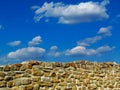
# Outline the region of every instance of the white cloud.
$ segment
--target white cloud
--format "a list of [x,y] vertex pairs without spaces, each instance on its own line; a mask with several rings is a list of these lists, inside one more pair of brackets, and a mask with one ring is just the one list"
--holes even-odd
[[51,46],[50,49],[51,51],[55,51],[59,48],[56,46]]
[[86,38],[83,40],[77,42],[77,45],[84,46],[91,46],[89,45],[93,44],[102,39],[102,36],[93,36],[95,37]]
[[25,48],[19,49],[14,52],[10,52],[8,55],[8,58],[18,59],[22,60],[33,59],[39,59],[43,57],[44,57],[45,51],[45,49],[37,47],[29,47]]
[[97,33],[98,35],[99,33],[99,35],[92,37],[86,38],[82,40],[77,42],[77,45],[79,45],[71,49],[66,50],[65,54],[68,56],[85,56],[100,55],[106,53],[114,49],[116,47],[111,47],[107,45],[99,47],[96,49],[91,48],[87,48],[87,46],[89,46],[104,38],[108,36],[111,36],[113,34],[111,32],[112,26],[107,26],[109,27],[101,27]]
[[60,57],[61,55],[61,53],[59,52],[50,52],[49,51],[48,56],[56,57]]
[[45,2],[40,8],[36,8],[35,12],[35,16],[34,17],[35,21],[40,21],[43,17],[48,18],[56,18],[58,19],[58,23],[71,24],[84,22],[88,22],[92,21],[101,20],[109,18],[109,16],[106,11],[107,11],[106,7],[104,6],[108,4],[108,0],[104,0],[102,3],[89,1],[90,2],[82,2],[78,4],[70,4],[66,5],[62,3],[52,3],[54,2],[49,3]]
[[111,2],[108,0],[103,0],[101,3],[102,6],[105,6],[109,4]]
[[71,49],[66,50],[65,54],[68,56],[79,56],[77,57],[84,56],[89,56],[96,55],[100,55],[104,53],[106,53],[112,50],[113,49],[115,48],[113,47],[107,46],[103,46],[99,47],[96,49],[87,49],[86,47],[82,46],[77,46]]
[[110,51],[116,47],[112,47],[105,45],[107,46],[102,46],[96,49],[98,50],[95,50],[99,53],[105,53],[109,51]]
[[86,56],[96,54],[96,51],[93,49],[86,49],[86,47],[82,46],[77,46],[73,48],[69,50],[69,48],[66,52],[66,55],[71,56]]
[[56,46],[51,46],[50,51],[48,54],[48,56],[58,57],[62,55],[60,54],[62,53],[58,52],[58,47]]
[[16,46],[19,46],[21,43],[21,41],[12,41],[14,42],[9,42],[8,45],[10,46],[14,46],[12,47]]
[[111,32],[112,26],[107,26],[109,27],[101,27],[97,33],[98,35],[99,33],[99,35],[87,38],[84,39],[77,42],[77,45],[82,46],[89,46],[95,43],[96,43],[96,42],[101,40],[107,36],[111,36],[113,34]]
[[111,36],[113,34],[111,32],[112,26],[107,26],[109,27],[104,27],[100,28],[100,31],[99,29],[98,34],[101,34],[105,36]]
[[39,45],[42,41],[41,36],[37,36],[33,38],[31,42],[30,40],[28,43],[29,46],[34,46]]

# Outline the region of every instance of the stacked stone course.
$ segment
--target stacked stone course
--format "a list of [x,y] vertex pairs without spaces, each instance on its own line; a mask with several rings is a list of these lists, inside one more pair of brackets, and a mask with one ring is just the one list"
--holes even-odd
[[110,62],[102,63],[83,61],[85,60],[81,60],[77,61],[64,63],[54,62],[45,62],[31,61],[20,64],[16,64],[10,65],[0,66],[0,90],[120,90],[120,65]]

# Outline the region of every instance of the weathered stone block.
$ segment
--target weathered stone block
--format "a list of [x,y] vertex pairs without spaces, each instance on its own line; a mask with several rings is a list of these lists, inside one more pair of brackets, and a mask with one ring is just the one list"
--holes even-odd
[[53,85],[53,83],[49,82],[45,82],[41,81],[40,83],[39,81],[39,86],[42,87],[52,87]]
[[6,74],[4,72],[0,72],[0,77],[5,77]]
[[23,64],[20,68],[21,71],[25,71],[27,69],[27,65],[25,64]]
[[41,70],[37,69],[32,69],[32,75],[37,76],[43,76],[44,74]]
[[7,81],[7,86],[10,87],[10,88],[14,86],[14,82],[13,81],[9,81],[8,83]]
[[0,77],[0,81],[3,81],[5,79],[2,77]]
[[0,81],[0,89],[2,87],[6,87],[6,82],[4,81]]
[[52,78],[52,83],[60,83],[59,79],[55,78]]
[[30,83],[32,82],[31,79],[27,78],[22,78],[21,84],[24,85],[32,84]]
[[6,65],[4,68],[4,71],[10,71],[10,66]]
[[43,76],[41,77],[41,81],[50,82],[51,81],[51,77],[47,77]]
[[38,76],[34,76],[33,78],[32,76],[32,81],[35,82],[36,82],[40,81],[40,77]]
[[26,71],[25,69],[25,73],[31,74],[32,73],[31,69],[27,69]]
[[5,76],[5,81],[9,81],[14,79],[13,78],[12,76]]
[[31,84],[26,86],[26,90],[33,90],[33,85]]
[[39,90],[40,87],[39,84],[35,84],[33,87],[33,90]]
[[14,85],[16,86],[20,86],[21,84],[22,79],[21,78],[17,78],[19,79],[14,80]]
[[115,87],[112,85],[108,85],[108,88],[113,89]]
[[10,71],[5,74],[8,76],[15,76],[15,72],[14,71]]

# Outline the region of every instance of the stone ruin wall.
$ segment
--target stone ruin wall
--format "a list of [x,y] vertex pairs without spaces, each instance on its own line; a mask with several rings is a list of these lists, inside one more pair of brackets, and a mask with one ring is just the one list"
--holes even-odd
[[4,66],[0,66],[0,90],[120,90],[120,66],[119,64],[115,64],[111,62],[101,63],[94,62],[94,63],[82,60],[82,61],[71,62],[65,63],[59,63],[55,62],[55,63],[50,62],[46,62],[30,61],[25,63],[19,64],[8,65]]

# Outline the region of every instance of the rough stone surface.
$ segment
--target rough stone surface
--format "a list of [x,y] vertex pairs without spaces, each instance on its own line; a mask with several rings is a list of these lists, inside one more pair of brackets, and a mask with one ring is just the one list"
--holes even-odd
[[33,69],[32,72],[33,75],[36,76],[43,76],[44,73],[41,71]]
[[5,73],[4,72],[0,72],[0,77],[5,77]]
[[21,84],[24,85],[26,85],[31,84],[31,79],[27,78],[22,78],[21,80]]
[[93,62],[89,62],[84,60],[80,60],[78,61],[70,62],[66,63],[52,62],[44,62],[32,61],[20,64],[7,65],[5,66],[0,66],[0,90],[120,90],[120,66],[119,64],[115,64],[111,62],[105,62],[101,63]]
[[6,76],[5,79],[5,81],[8,81],[13,80],[13,77],[11,76]]
[[0,81],[3,81],[5,79],[2,77],[0,77]]
[[6,82],[5,81],[1,81],[0,84],[0,89],[2,87],[6,87]]
[[13,81],[9,81],[8,83],[7,81],[7,86],[10,87],[10,88],[14,86],[14,82]]
[[4,71],[10,71],[10,65],[9,67],[8,65],[4,67]]

